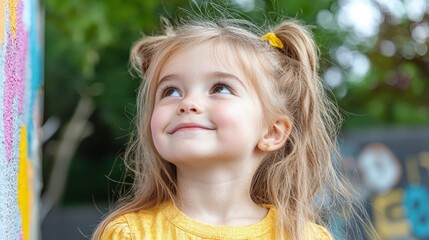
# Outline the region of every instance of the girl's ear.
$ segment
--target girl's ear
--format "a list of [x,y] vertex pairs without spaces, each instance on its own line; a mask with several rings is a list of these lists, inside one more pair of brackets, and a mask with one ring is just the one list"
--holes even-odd
[[263,151],[268,152],[280,149],[285,143],[289,136],[291,131],[292,125],[289,119],[280,119],[282,120],[277,120],[272,126],[268,128],[266,133],[262,136],[257,146],[259,150]]

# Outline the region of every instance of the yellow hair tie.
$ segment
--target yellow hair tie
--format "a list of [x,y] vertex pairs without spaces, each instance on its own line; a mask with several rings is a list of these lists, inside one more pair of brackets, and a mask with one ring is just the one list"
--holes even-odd
[[267,33],[260,38],[263,40],[267,40],[270,45],[277,48],[283,49],[284,46],[282,42],[274,33],[270,32]]

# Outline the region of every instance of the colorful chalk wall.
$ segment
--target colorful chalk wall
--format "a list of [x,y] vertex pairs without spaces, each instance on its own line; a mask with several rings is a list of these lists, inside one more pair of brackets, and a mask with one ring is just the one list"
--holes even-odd
[[[365,200],[369,214],[376,232],[381,240],[429,240],[429,127],[420,127],[418,128],[388,129],[380,129],[361,130],[345,136],[342,151],[346,166],[351,170],[349,175],[358,172],[359,180],[353,181],[355,189],[362,193],[361,197]],[[347,239],[343,236],[337,235],[337,239]],[[368,235],[366,239],[374,239]]]
[[42,33],[38,0],[0,0],[0,7],[0,239],[39,239],[38,201],[41,186],[40,177],[40,123],[42,119],[41,85],[42,81]]

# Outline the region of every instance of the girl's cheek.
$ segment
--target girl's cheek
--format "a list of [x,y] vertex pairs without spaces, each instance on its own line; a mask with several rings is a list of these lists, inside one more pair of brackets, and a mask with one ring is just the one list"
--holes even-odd
[[159,133],[158,132],[160,129],[160,124],[163,122],[162,111],[158,110],[160,109],[155,108],[152,114],[151,121],[151,131],[154,136]]
[[153,111],[150,124],[152,136],[152,140],[155,147],[158,152],[159,150],[160,142],[163,142],[161,141],[160,141],[163,129],[162,124],[162,116],[160,116],[160,112],[156,109],[153,110],[155,111]]
[[175,109],[170,106],[166,105],[168,106],[158,106],[154,108],[151,119],[151,129],[153,134],[162,134],[165,130],[168,125],[172,123],[172,117],[174,114]]
[[242,121],[241,118],[243,116],[242,109],[243,111],[242,106],[237,106],[234,105],[226,107],[221,107],[216,111],[214,111],[218,114],[215,114],[216,121],[218,124],[225,125],[234,125],[238,124]]

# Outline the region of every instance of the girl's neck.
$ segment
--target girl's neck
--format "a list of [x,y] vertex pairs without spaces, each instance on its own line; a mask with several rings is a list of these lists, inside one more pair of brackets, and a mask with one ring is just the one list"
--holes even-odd
[[178,195],[180,204],[179,209],[186,215],[195,220],[205,223],[215,225],[223,225],[240,226],[253,224],[259,222],[267,213],[266,209],[254,203],[250,196],[249,192],[252,179],[256,168],[251,166],[246,169],[242,168],[232,172],[231,168],[225,169],[214,169],[212,168],[208,171],[177,167],[177,173]]

